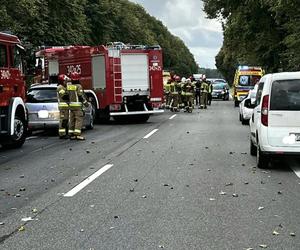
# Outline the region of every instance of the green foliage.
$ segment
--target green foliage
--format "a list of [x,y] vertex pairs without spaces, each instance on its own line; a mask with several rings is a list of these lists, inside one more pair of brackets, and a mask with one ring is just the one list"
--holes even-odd
[[204,0],[204,8],[209,18],[218,18],[223,22],[224,34],[224,39],[223,46],[216,58],[216,63],[217,67],[227,79],[230,83],[232,81],[236,67],[241,64],[262,66],[269,72],[296,70],[300,70],[300,27],[298,24],[300,20],[300,14],[299,12],[300,2],[295,0],[289,0],[285,1],[279,0],[258,0],[238,1],[216,0]]
[[94,45],[105,44],[112,41],[121,41],[125,43],[136,44],[145,44],[152,45],[159,44],[163,48],[165,69],[172,70],[181,75],[190,75],[197,72],[197,66],[193,56],[180,38],[173,36],[162,23],[147,13],[140,5],[132,3],[127,0],[17,0],[0,0],[0,13],[1,17],[0,30],[9,30],[16,34],[27,44],[33,49],[38,46],[45,45],[67,45],[71,44]]

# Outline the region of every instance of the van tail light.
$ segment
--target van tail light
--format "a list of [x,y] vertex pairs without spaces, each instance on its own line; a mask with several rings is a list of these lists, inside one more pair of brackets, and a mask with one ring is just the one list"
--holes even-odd
[[269,107],[269,95],[267,95],[263,97],[262,105],[261,114],[261,121],[264,126],[268,126],[268,115],[269,111],[268,113]]

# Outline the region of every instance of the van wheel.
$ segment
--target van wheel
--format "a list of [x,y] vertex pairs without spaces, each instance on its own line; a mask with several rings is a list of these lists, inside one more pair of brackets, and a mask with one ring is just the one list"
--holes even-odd
[[248,125],[249,123],[249,121],[244,119],[242,115],[241,120],[242,124],[244,125]]
[[256,147],[250,138],[250,153],[252,156],[256,156],[257,152],[257,148]]
[[259,144],[257,147],[257,167],[261,169],[268,168],[269,164],[269,158],[265,153],[264,155],[260,149]]
[[12,149],[21,147],[24,143],[26,138],[26,125],[25,120],[17,116],[16,116],[14,120],[14,134],[7,139],[7,142],[6,142],[2,144],[3,148],[8,149]]

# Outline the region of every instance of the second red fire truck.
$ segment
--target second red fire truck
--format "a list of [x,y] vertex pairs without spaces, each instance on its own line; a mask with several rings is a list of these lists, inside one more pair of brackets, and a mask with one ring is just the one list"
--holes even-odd
[[83,46],[55,47],[42,50],[36,53],[37,59],[37,63],[43,69],[42,78],[46,79],[62,73],[68,75],[73,72],[78,72],[81,76],[81,82],[87,96],[94,106],[97,111],[97,115],[102,121],[109,120],[111,116],[116,120],[126,120],[133,119],[140,122],[144,122],[148,120],[150,115],[164,112],[160,108],[163,102],[163,68],[162,49],[158,46],[128,45],[118,42],[103,46],[95,46],[97,47]]

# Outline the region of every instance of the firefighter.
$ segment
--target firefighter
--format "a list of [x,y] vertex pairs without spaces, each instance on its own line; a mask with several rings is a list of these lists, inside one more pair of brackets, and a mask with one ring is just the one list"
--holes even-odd
[[200,95],[201,91],[200,93],[201,86],[201,82],[202,81],[198,80],[197,81],[195,84],[195,93],[196,105],[200,105],[200,97],[201,99]]
[[164,90],[165,98],[166,106],[165,104],[166,109],[169,109],[170,108],[171,98],[170,88],[172,80],[170,78],[167,82],[167,83],[164,84]]
[[68,139],[69,116],[69,96],[67,90],[67,79],[68,79],[66,75],[62,74],[58,76],[58,84],[57,88],[58,104],[59,112],[60,116],[59,121],[59,138],[62,139]]
[[85,140],[85,138],[81,135],[81,131],[83,122],[83,117],[84,115],[83,110],[83,106],[88,107],[89,105],[87,100],[86,100],[84,92],[80,83],[80,76],[78,73],[74,72],[70,74],[71,82],[71,83],[67,85],[67,89],[69,94],[70,108],[70,123],[69,134],[71,135],[71,139],[81,140]]
[[207,98],[208,90],[208,86],[205,75],[203,78],[203,80],[201,84],[201,102],[200,109],[207,109]]
[[208,85],[208,90],[207,99],[207,103],[210,107],[212,100],[212,98],[213,86],[211,82],[212,81],[207,81]]
[[178,82],[177,87],[179,95],[179,105],[180,109],[184,109],[185,107],[186,99],[186,95],[184,94],[186,94],[184,90],[184,86],[186,82],[186,78],[184,77],[182,77],[181,80],[181,82]]
[[179,110],[179,99],[178,86],[180,83],[180,77],[178,76],[176,76],[174,80],[171,84],[170,87],[171,96],[172,100],[170,106],[172,107],[170,108],[172,112],[178,112]]
[[190,114],[193,110],[194,102],[194,87],[192,83],[191,79],[187,79],[185,86],[186,98],[186,112],[190,112]]

